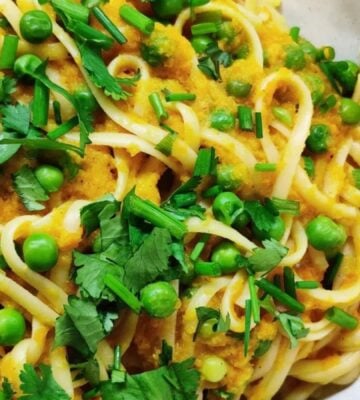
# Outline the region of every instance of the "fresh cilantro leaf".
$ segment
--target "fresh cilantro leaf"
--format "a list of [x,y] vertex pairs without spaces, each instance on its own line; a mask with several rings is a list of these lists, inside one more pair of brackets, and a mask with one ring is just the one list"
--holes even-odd
[[15,136],[14,135],[13,133],[3,132],[4,133],[0,133],[0,164],[2,164],[9,160],[12,156],[16,154],[19,149],[20,149],[21,145],[17,144],[6,144],[2,143],[2,140],[7,139],[11,139]]
[[173,355],[173,348],[165,341],[167,340],[163,340],[162,343],[162,348],[161,352],[159,356],[159,365],[161,366],[165,366],[169,365],[172,361]]
[[29,137],[23,138],[5,137],[0,140],[0,146],[6,144],[17,145],[21,145],[29,149],[38,150],[48,150],[71,151],[76,153],[82,155],[81,151],[78,147],[68,144],[52,140],[45,137],[31,137],[27,136]]
[[268,272],[275,268],[286,255],[288,253],[288,249],[272,238],[271,240],[265,240],[262,242],[265,248],[256,248],[253,253],[248,259],[249,266],[253,272]]
[[216,332],[221,333],[219,332],[223,332],[225,333],[229,330],[231,322],[229,312],[226,316],[225,320],[220,313],[220,316],[219,321],[216,328]]
[[219,63],[215,61],[211,58],[211,57],[207,56],[199,59],[198,67],[203,74],[212,79],[217,81],[221,79],[220,72]]
[[100,54],[97,49],[93,48],[87,43],[83,43],[79,45],[79,48],[82,60],[83,66],[87,72],[89,77],[96,86],[103,89],[106,95],[112,97],[115,101],[121,100],[125,100],[129,97],[129,93],[123,90],[116,79],[109,72]]
[[253,223],[258,230],[265,233],[269,232],[275,221],[275,215],[266,207],[262,205],[260,201],[256,200],[250,201],[245,201],[245,210],[249,215]]
[[4,130],[7,131],[15,132],[24,136],[28,133],[30,125],[30,111],[28,106],[19,103],[15,105],[7,105],[1,108],[2,117],[1,122]]
[[17,399],[22,400],[70,400],[69,396],[55,380],[50,367],[43,364],[39,366],[39,373],[38,375],[33,366],[29,364],[25,364],[23,369],[20,373],[20,378],[21,382],[20,388],[24,394]]
[[194,205],[187,208],[177,208],[170,205],[165,205],[164,204],[163,209],[167,211],[180,221],[184,221],[189,218],[192,217],[197,217],[203,220],[205,219],[205,211],[207,210],[199,205]]
[[106,250],[111,244],[118,242],[118,241],[122,243],[128,241],[128,233],[122,223],[120,216],[115,214],[119,211],[119,202],[113,202],[113,203],[106,205],[103,209],[99,214],[100,225],[101,239],[101,246],[102,250]]
[[196,392],[198,387],[200,375],[198,371],[193,367],[194,359],[189,359],[179,363],[175,363],[168,366],[164,366],[154,370],[135,375],[127,375],[126,383],[112,383],[108,381],[101,384],[100,389],[103,400],[162,400],[197,400]]
[[[12,400],[14,396],[16,393],[13,389],[10,383],[7,378],[4,378],[4,379],[2,383],[2,390],[0,393],[0,398],[3,400]],[[1,396],[2,394],[2,398]]]
[[291,349],[292,348],[297,346],[298,342],[297,340],[307,336],[309,329],[305,328],[302,320],[300,317],[291,315],[286,313],[279,313],[277,317],[282,327],[286,333],[290,340]]
[[134,254],[127,262],[125,266],[125,270],[123,282],[132,291],[137,292],[147,285],[166,273],[169,268],[169,258],[171,255],[171,236],[168,230],[166,229],[155,227],[148,237],[146,237],[142,244]]
[[90,296],[93,300],[106,299],[111,301],[115,300],[113,294],[107,290],[105,292],[105,287],[104,278],[107,273],[110,273],[121,278],[124,270],[115,264],[102,260],[98,254],[87,255],[76,251],[73,254],[74,258],[74,266],[79,267],[76,271],[75,283],[80,287],[81,292],[85,297]]
[[141,78],[141,73],[139,69],[133,76],[127,77],[117,77],[116,79],[119,84],[127,86],[136,86],[136,84]]
[[0,103],[6,104],[11,102],[11,98],[10,95],[16,91],[16,80],[7,76],[4,76],[4,77],[0,79]]
[[110,204],[114,204],[119,211],[120,207],[120,203],[116,201],[116,199],[111,195],[106,195],[100,199],[82,208],[80,213],[81,223],[85,229],[86,235],[88,235],[100,227],[100,220],[99,215],[106,206]]
[[99,341],[105,337],[105,333],[100,318],[99,314],[94,304],[86,300],[81,299],[74,296],[69,296],[69,304],[64,306],[65,312],[62,316],[57,319],[55,329],[55,339],[54,346],[68,346],[73,348],[85,356],[88,356],[96,352]]
[[40,184],[36,178],[32,170],[26,165],[24,165],[16,172],[12,175],[14,189],[20,198],[27,210],[32,211],[37,211],[42,210],[46,207],[42,204],[38,201],[45,201],[49,199],[49,197],[46,192]]
[[261,340],[259,341],[254,353],[254,357],[258,358],[264,355],[270,348],[272,344],[272,341],[270,340]]
[[218,322],[214,326],[214,332],[227,332],[230,327],[230,316],[231,315],[227,314],[224,320],[219,310],[207,307],[196,307],[196,311],[198,322],[193,338],[195,340],[200,331],[201,327],[209,320],[215,320]]

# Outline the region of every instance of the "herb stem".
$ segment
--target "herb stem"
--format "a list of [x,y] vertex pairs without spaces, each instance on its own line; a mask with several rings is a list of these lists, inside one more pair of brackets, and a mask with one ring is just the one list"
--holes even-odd
[[145,15],[140,12],[135,8],[125,4],[120,9],[120,15],[122,19],[139,30],[144,34],[149,35],[153,32],[155,25],[154,21]]
[[98,21],[111,35],[119,44],[125,44],[127,41],[127,39],[122,33],[110,19],[104,12],[100,7],[96,6],[92,9],[93,14]]

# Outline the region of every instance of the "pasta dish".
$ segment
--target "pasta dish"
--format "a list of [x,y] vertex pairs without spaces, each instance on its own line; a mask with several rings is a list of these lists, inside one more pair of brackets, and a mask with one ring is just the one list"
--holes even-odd
[[329,390],[353,383],[360,374],[360,330],[359,321],[360,275],[360,91],[359,66],[351,60],[338,60],[331,46],[317,47],[302,36],[300,27],[288,27],[274,0],[0,0],[0,160],[1,168],[0,215],[0,399],[45,400],[95,399],[114,400],[252,400],[324,398]]

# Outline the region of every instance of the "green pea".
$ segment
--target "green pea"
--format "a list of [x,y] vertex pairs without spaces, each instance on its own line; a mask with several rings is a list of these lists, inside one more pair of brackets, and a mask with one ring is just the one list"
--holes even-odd
[[181,12],[185,5],[185,2],[182,0],[155,0],[157,1],[151,3],[153,8],[154,12],[158,18],[163,19],[164,19],[176,16]]
[[230,242],[223,242],[216,247],[213,252],[211,258],[212,261],[220,265],[221,271],[224,274],[228,274],[236,272],[238,269],[238,261],[241,256],[240,252],[235,245]]
[[237,49],[234,54],[235,59],[245,59],[249,56],[250,52],[249,44],[245,43],[238,48]]
[[260,230],[254,225],[252,228],[252,230],[256,238],[260,240],[269,239],[271,239],[280,240],[283,236],[285,232],[285,224],[283,220],[280,216],[276,216],[272,225],[269,231],[267,232]]
[[0,311],[0,346],[13,346],[15,345],[24,338],[26,327],[24,316],[17,310],[12,308],[5,308]]
[[58,257],[58,247],[57,243],[53,237],[48,234],[44,233],[34,233],[29,236],[24,242],[23,247],[23,253],[25,262],[28,266],[28,267],[37,272],[45,272],[49,270],[57,263]]
[[228,371],[228,366],[226,362],[221,358],[217,356],[213,355],[212,356],[208,356],[204,358],[201,368],[201,373],[204,379],[210,382],[215,383],[220,382],[226,375]]
[[195,51],[199,54],[204,53],[208,46],[215,42],[215,41],[208,36],[202,35],[199,36],[196,36],[191,39],[191,44]]
[[341,101],[340,106],[340,115],[343,122],[351,125],[356,124],[360,122],[360,104],[352,100],[347,98],[343,98]]
[[53,30],[52,22],[50,18],[45,11],[38,10],[32,10],[23,14],[20,20],[20,30],[21,34],[25,40],[31,43],[37,44],[42,42],[49,38],[52,34],[52,28]]
[[240,231],[248,225],[250,221],[250,218],[248,214],[244,211],[238,215],[237,216],[234,221],[232,225],[234,228]]
[[234,191],[240,187],[242,183],[242,181],[239,176],[237,176],[233,165],[219,164],[218,164],[216,172],[217,184],[221,186],[224,190],[229,191]]
[[228,21],[227,21],[220,24],[218,32],[216,34],[217,37],[224,40],[228,43],[232,42],[236,36],[236,33],[232,23]]
[[37,70],[38,67],[42,64],[42,60],[38,57],[32,54],[25,54],[17,59],[14,64],[14,71],[17,76],[22,77],[29,74],[29,72],[33,72]]
[[212,208],[213,213],[216,219],[222,222],[227,225],[232,225],[235,220],[244,210],[244,204],[242,200],[232,192],[221,192],[215,199]]
[[56,192],[60,189],[64,182],[64,175],[62,171],[58,168],[51,165],[43,165],[36,168],[34,172],[37,179],[43,188],[49,193]]
[[272,110],[272,112],[276,119],[283,123],[284,124],[289,127],[292,127],[293,125],[293,117],[290,111],[283,107],[273,107]]
[[249,83],[241,80],[235,79],[232,80],[229,80],[226,85],[226,90],[229,95],[239,98],[244,98],[248,96],[253,86]]
[[147,285],[141,291],[140,295],[140,299],[146,312],[152,317],[157,318],[165,318],[170,316],[175,311],[178,300],[177,294],[174,288],[170,283],[161,281]]
[[355,62],[349,61],[342,61],[332,62],[328,64],[329,69],[334,77],[340,84],[343,90],[342,94],[345,96],[351,97],[355,88],[359,72],[359,67]]
[[218,321],[215,317],[204,322],[199,331],[199,336],[203,339],[210,339],[215,333],[215,328],[218,323]]
[[285,66],[290,69],[296,70],[300,70],[304,68],[306,65],[305,54],[303,50],[297,45],[290,45],[284,50],[286,51],[285,62]]
[[311,126],[310,130],[310,134],[306,141],[306,145],[308,149],[314,153],[322,153],[327,151],[329,143],[330,135],[330,130],[328,126],[324,124],[316,124]]
[[74,97],[75,99],[87,113],[92,114],[99,108],[98,104],[95,97],[92,93],[89,88],[85,87],[83,87],[74,92]]
[[320,215],[309,222],[306,227],[306,233],[309,241],[312,246],[318,250],[325,251],[331,251],[342,247],[347,239],[347,235],[345,230],[343,226],[335,222],[331,219],[326,216]]
[[224,109],[218,109],[213,112],[210,117],[210,123],[211,127],[220,131],[227,132],[229,131],[235,127],[235,118],[233,114],[229,111]]

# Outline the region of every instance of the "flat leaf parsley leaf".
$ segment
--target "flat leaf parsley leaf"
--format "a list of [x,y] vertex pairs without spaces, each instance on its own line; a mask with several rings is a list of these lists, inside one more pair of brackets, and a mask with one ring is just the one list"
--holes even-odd
[[256,272],[268,272],[277,266],[280,262],[286,255],[288,253],[288,249],[272,238],[271,240],[265,240],[262,242],[265,248],[256,248],[253,253],[248,259],[248,262],[251,269]]
[[24,394],[17,399],[22,400],[70,400],[70,397],[55,380],[49,366],[43,364],[39,366],[40,374],[38,375],[33,366],[29,364],[25,364],[23,369],[20,374],[21,383],[20,388]]
[[7,105],[1,108],[3,130],[10,131],[25,135],[27,134],[30,126],[30,112],[29,108],[25,105],[19,103],[15,105]]

